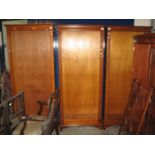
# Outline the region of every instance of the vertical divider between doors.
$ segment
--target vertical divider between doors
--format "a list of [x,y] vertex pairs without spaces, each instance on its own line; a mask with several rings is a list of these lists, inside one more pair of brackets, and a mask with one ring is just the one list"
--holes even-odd
[[60,126],[62,127],[64,124],[64,120],[63,105],[63,97],[62,92],[63,94],[62,79],[62,57],[61,53],[62,55],[61,50],[61,35],[62,31],[61,33],[62,30],[60,26],[58,26],[58,56],[59,70],[59,81],[60,95],[60,111],[61,115],[60,113],[61,121],[59,122],[61,122]]

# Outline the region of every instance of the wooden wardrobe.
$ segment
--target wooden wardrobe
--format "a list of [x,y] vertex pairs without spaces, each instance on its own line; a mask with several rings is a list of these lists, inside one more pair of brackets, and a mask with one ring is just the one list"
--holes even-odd
[[109,125],[118,124],[119,124],[121,119],[123,115],[124,110],[126,106],[131,86],[132,80],[132,75],[133,53],[133,47],[134,43],[133,40],[133,36],[151,32],[149,31],[152,29],[148,27],[133,27],[123,26],[125,27],[119,26],[109,26],[107,32],[107,43],[106,64],[106,81],[105,96],[104,117],[104,125],[105,127]]
[[53,38],[53,25],[7,25],[7,33],[8,51],[10,64],[10,68],[11,76],[13,83],[13,88],[14,94],[22,90],[23,90],[25,94],[25,98],[26,112],[29,114],[36,114],[38,107],[36,101],[41,100],[47,100],[49,96],[51,91],[55,89],[54,73]]
[[73,125],[93,125],[98,126],[101,122],[101,117],[102,95],[102,86],[103,64],[103,54],[104,32],[104,27],[100,26],[92,26],[74,25],[66,26],[62,25],[58,27],[59,33],[59,76],[61,95],[61,122],[62,126]]
[[[155,34],[147,34],[145,35],[139,35],[134,37],[134,54],[133,73],[133,77],[134,79],[138,79],[142,86],[146,88],[149,87],[155,88]],[[146,123],[144,124],[145,130],[145,134],[155,134],[155,90],[154,88],[151,102],[151,104],[148,111],[147,117],[145,120]]]
[[138,81],[144,86],[142,87],[147,87],[151,86],[151,87],[155,88],[155,34],[147,34],[145,35],[139,35],[134,37],[134,54],[133,71],[133,78],[140,80]]

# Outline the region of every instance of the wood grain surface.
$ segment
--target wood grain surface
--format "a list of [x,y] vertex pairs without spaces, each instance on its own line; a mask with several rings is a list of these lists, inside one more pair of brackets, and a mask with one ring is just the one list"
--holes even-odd
[[102,54],[101,43],[101,34],[100,30],[93,30],[81,29],[83,28],[77,29],[72,28],[70,29],[61,30],[61,40],[60,45],[61,53],[60,58],[61,56],[61,73],[62,99],[63,121],[63,125],[79,125],[90,124],[98,125],[99,115],[100,111],[99,111],[101,103],[100,87],[101,78],[100,69],[100,58]]
[[39,25],[39,30],[37,30],[37,26],[35,25],[31,26],[33,27],[28,26],[24,25],[26,26],[13,26],[13,29],[10,25],[8,28],[8,41],[9,45],[8,50],[10,58],[10,64],[12,79],[13,79],[14,93],[16,93],[23,89],[25,96],[26,112],[30,114],[35,114],[38,109],[36,101],[39,100],[47,100],[50,93],[55,88],[54,83],[54,71],[53,48],[53,34],[52,30],[47,30],[47,25],[46,27],[42,26],[41,28]]

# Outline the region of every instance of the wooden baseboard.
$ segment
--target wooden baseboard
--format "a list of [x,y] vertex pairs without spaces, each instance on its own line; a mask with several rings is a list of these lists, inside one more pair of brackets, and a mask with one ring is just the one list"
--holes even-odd
[[121,113],[117,114],[109,114],[107,115],[107,119],[103,121],[105,122],[103,123],[105,128],[108,126],[116,125],[120,125],[122,118],[123,118],[123,114],[119,114]]
[[68,126],[66,127],[71,126],[93,126],[101,128],[102,126],[101,120],[95,119],[66,119],[61,123],[61,127],[64,127]]
[[93,126],[91,125],[96,126],[100,125],[99,124],[99,121],[95,119],[90,120],[92,119],[73,119],[75,120],[71,119],[65,119],[62,125],[65,126],[90,126],[88,125]]
[[74,114],[70,114],[72,115],[65,115],[65,118],[64,116],[61,122],[61,126],[96,126],[100,127],[101,125],[101,120],[98,119],[99,116],[96,114],[78,114],[80,115]]

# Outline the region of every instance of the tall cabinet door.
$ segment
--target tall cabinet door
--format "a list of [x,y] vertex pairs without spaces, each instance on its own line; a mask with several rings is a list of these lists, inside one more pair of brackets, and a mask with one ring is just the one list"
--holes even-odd
[[155,88],[155,44],[153,44],[151,49],[150,52],[151,53],[150,58],[150,63],[149,76],[149,85],[154,88]]
[[[150,45],[148,44],[135,44],[134,56],[133,63],[133,79],[137,79],[141,84],[143,87],[147,87],[149,82],[149,72],[150,62],[151,64],[150,59],[151,54],[150,49]],[[152,55],[152,58],[154,58],[154,55]],[[152,54],[154,54],[153,52]],[[151,71],[150,73],[152,73]],[[152,65],[153,67],[153,64]],[[151,77],[152,79],[152,76]]]
[[155,86],[155,44],[149,44],[135,43],[134,61],[133,66],[134,70],[133,74],[133,78],[135,78],[139,80],[143,87],[145,87],[150,86],[154,88]]
[[106,61],[107,62],[106,67],[106,84],[105,105],[105,109],[104,113],[105,125],[119,124],[122,118],[125,107],[126,107],[129,94],[131,88],[132,78],[132,74],[133,54],[133,49],[134,45],[133,36],[143,34],[150,31],[150,28],[138,27],[120,27],[114,26],[108,28],[107,54]]
[[51,25],[19,25],[21,26],[14,25],[10,25],[12,26],[7,26],[8,48],[10,63],[11,76],[13,81],[13,85],[14,93],[16,93],[22,90],[23,90],[25,94],[25,98],[26,112],[29,114],[35,114],[38,109],[37,100],[47,100],[49,95],[51,91],[53,91],[55,87],[54,84],[54,71],[53,48],[53,26]]
[[102,96],[102,82],[103,48],[103,33],[104,29],[99,26],[59,26],[59,55],[60,67],[59,65],[60,73],[60,79],[61,99],[62,125],[98,125],[100,121]]

